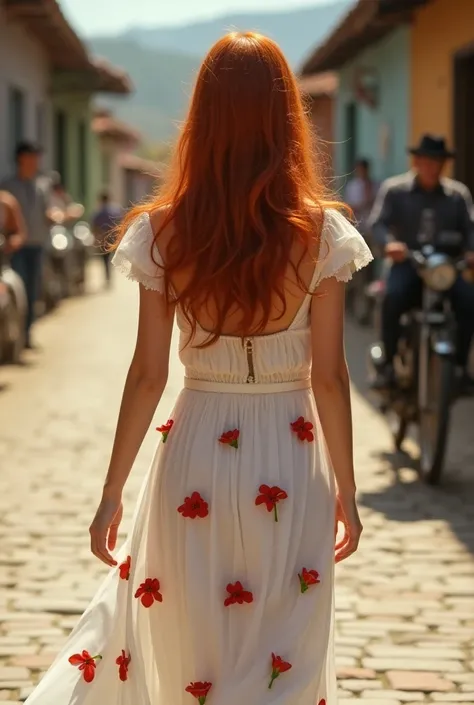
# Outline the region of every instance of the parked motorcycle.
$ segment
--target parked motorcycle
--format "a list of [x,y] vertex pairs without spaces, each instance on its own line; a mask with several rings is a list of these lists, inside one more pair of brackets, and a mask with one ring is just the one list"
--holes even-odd
[[10,266],[7,251],[7,238],[0,233],[0,363],[18,363],[25,344],[25,321],[27,310],[27,301],[26,294],[22,280]]
[[[430,243],[409,255],[422,280],[422,306],[401,317],[401,333],[394,362],[394,383],[385,389],[377,391],[381,397],[381,408],[392,420],[395,445],[400,448],[412,423],[418,425],[420,450],[420,468],[423,479],[431,484],[438,484],[442,475],[448,436],[451,407],[455,399],[456,322],[447,292],[451,289],[460,271],[465,268],[465,263],[439,251]],[[384,367],[384,353],[382,344],[376,343],[370,347],[369,364],[373,374]]]

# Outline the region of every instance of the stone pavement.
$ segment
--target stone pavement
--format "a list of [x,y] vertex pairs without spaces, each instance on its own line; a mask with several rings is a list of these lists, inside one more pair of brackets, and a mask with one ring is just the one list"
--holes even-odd
[[[0,705],[22,702],[50,663],[105,573],[100,563],[89,553],[87,532],[106,469],[122,386],[134,343],[137,293],[133,284],[117,280],[116,289],[69,302],[37,326],[38,339],[45,351],[31,355],[24,369],[0,368],[0,572]],[[460,432],[449,459],[453,478],[442,490],[427,489],[418,482],[409,457],[393,457],[387,427],[363,395],[362,366],[365,345],[364,334],[348,327],[348,353],[355,376],[354,403],[357,467],[361,509],[365,530],[359,554],[337,567],[337,658],[341,705],[398,705],[407,703],[474,704],[474,492],[466,464],[473,465],[474,447],[461,423],[472,407],[460,409]],[[136,495],[157,438],[151,430],[138,459],[125,496],[126,529]],[[181,370],[174,354],[169,384],[157,413],[157,421],[165,418],[181,383]]]

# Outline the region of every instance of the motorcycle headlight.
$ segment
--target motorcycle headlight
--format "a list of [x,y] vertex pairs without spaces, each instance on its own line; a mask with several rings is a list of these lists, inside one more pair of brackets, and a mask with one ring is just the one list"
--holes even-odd
[[445,291],[451,288],[454,284],[457,276],[457,272],[455,267],[449,258],[443,255],[435,254],[427,259],[425,267],[422,271],[421,275],[426,285],[434,291]]
[[68,246],[68,239],[65,234],[61,232],[56,232],[52,238],[52,242],[53,248],[62,251],[66,250]]

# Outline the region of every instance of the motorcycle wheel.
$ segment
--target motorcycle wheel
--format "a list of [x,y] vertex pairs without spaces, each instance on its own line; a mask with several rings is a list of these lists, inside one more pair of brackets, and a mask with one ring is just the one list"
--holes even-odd
[[439,484],[443,470],[449,429],[450,411],[453,396],[454,380],[454,365],[451,359],[432,354],[430,359],[428,381],[428,408],[421,412],[419,428],[420,438],[420,469],[422,478],[429,484],[434,485]]

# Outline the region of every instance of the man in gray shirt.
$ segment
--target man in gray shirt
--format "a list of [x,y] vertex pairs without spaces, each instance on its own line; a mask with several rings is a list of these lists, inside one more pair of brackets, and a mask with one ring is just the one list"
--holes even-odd
[[30,335],[31,327],[34,320],[34,311],[40,288],[42,261],[45,247],[49,233],[49,224],[47,216],[49,197],[49,179],[38,175],[41,150],[36,145],[27,142],[18,143],[15,154],[17,170],[15,175],[0,184],[2,189],[11,193],[19,203],[26,227],[26,239],[24,244],[12,257],[11,265],[23,280],[27,294],[28,308],[26,323],[26,347],[32,347]]
[[[384,343],[387,368],[375,382],[375,387],[385,387],[393,378],[393,360],[396,353],[400,330],[399,322],[402,314],[417,305],[420,300],[422,287],[420,278],[407,256],[410,249],[420,249],[429,219],[430,234],[437,249],[444,250],[443,241],[449,235],[458,234],[459,238],[456,255],[464,254],[469,264],[474,265],[474,230],[472,218],[472,198],[468,188],[459,182],[442,177],[444,166],[453,153],[447,150],[444,139],[430,135],[425,135],[418,146],[409,151],[414,157],[414,169],[408,173],[389,179],[381,186],[368,222],[375,241],[382,249],[385,256],[394,260],[388,278],[382,312],[382,338]],[[472,383],[466,370],[471,342],[474,332],[474,287],[459,276],[450,292],[453,308],[459,325],[458,352],[458,364],[465,384],[470,387]],[[449,251],[451,245],[445,242]]]

